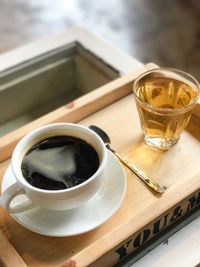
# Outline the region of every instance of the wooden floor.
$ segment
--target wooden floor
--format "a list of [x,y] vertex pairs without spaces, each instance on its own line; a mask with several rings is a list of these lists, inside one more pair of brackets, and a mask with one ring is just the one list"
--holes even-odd
[[143,62],[155,62],[159,65],[180,68],[189,72],[200,79],[199,65],[200,61],[200,2],[197,0],[155,0],[151,1],[147,0],[108,0],[95,1],[89,0],[61,0],[57,1],[41,0],[0,0],[0,51],[1,53],[43,37],[48,36],[61,31],[73,25],[80,25],[85,26],[94,32]]

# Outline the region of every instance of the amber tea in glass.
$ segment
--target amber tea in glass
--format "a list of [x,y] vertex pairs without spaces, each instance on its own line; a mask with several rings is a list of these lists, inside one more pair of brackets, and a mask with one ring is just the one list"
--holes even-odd
[[145,137],[145,141],[147,144],[158,148],[167,149],[177,142],[181,133],[188,123],[192,112],[192,110],[198,99],[199,93],[199,84],[192,76],[182,71],[173,69],[156,69],[142,74],[141,76],[136,79],[133,86],[133,90],[138,111],[143,132]]

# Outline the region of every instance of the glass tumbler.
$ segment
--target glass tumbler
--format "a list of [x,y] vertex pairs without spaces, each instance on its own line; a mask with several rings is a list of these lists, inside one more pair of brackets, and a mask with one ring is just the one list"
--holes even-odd
[[140,120],[141,125],[144,135],[144,139],[147,145],[162,149],[168,149],[178,141],[182,132],[188,123],[193,109],[199,97],[200,88],[196,79],[189,74],[177,69],[159,68],[145,72],[136,79],[133,84],[133,92]]

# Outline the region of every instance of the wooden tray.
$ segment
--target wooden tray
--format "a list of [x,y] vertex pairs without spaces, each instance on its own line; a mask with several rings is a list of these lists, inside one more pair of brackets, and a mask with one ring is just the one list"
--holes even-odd
[[24,228],[12,219],[9,214],[0,207],[0,266],[32,266],[36,267],[74,266],[78,267],[89,266],[111,266],[139,247],[200,204],[200,168],[198,158],[200,154],[200,148],[199,105],[195,110],[187,128],[183,133],[180,140],[171,150],[164,152],[149,147],[144,144],[134,100],[131,91],[132,82],[136,76],[145,70],[154,66],[150,64],[133,74],[120,78],[69,104],[1,138],[0,143],[0,179],[10,162],[10,157],[15,144],[24,134],[41,125],[55,121],[78,122],[86,126],[95,124],[105,129],[111,138],[113,146],[120,154],[130,161],[134,161],[138,166],[161,184],[168,188],[165,194],[161,196],[153,193],[134,175],[125,168],[127,179],[127,190],[125,200],[116,214],[100,227],[88,233],[73,237],[66,238],[46,237],[32,232]]

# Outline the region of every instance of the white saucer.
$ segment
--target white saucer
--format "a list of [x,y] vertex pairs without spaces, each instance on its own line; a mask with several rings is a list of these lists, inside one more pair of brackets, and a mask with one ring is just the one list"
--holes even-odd
[[[108,151],[108,160],[107,173],[104,184],[100,189],[87,203],[80,207],[72,210],[64,211],[50,211],[38,207],[28,211],[11,216],[20,224],[32,231],[43,235],[63,237],[64,236],[71,236],[81,234],[89,231],[99,226],[109,219],[119,208],[124,198],[126,190],[126,179],[124,171],[120,163],[112,153]],[[2,182],[2,191],[4,191],[7,187],[15,182],[15,178],[13,174],[10,165],[4,175]],[[16,204],[22,201],[21,196],[14,199],[12,204]]]

